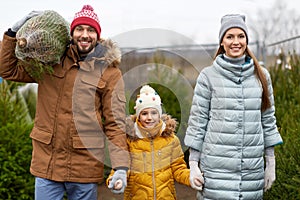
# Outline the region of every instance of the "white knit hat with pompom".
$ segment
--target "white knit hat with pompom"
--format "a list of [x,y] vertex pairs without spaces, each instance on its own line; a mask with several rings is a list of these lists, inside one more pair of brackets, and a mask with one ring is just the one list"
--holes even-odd
[[154,89],[148,85],[144,85],[140,90],[140,94],[137,97],[135,107],[134,107],[136,110],[136,114],[138,117],[140,113],[143,109],[148,108],[153,108],[157,109],[161,117],[162,115],[161,99],[160,97]]

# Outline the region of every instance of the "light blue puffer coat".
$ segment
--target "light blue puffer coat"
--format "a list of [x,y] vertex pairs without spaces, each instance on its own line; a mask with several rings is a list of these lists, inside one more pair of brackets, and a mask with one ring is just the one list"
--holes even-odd
[[282,143],[282,139],[277,129],[275,116],[274,115],[275,111],[273,93],[270,76],[267,70],[264,69],[267,80],[272,107],[261,113],[262,86],[254,74],[254,66],[253,61],[250,57],[246,57],[246,61],[243,65],[230,63],[224,60],[223,55],[219,55],[214,62],[212,66],[206,68],[200,73],[195,87],[193,101],[191,109],[188,127],[184,141],[186,146],[193,148],[201,152],[200,168],[204,175],[205,181],[203,195],[205,199],[262,199],[263,195],[264,177],[264,148]]

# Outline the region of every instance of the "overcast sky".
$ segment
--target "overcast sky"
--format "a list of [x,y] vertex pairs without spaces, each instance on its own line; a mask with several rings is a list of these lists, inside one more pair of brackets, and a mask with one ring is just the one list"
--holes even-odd
[[[173,43],[180,43],[179,40],[186,42],[190,41],[199,44],[216,43],[218,39],[218,34],[220,26],[220,18],[224,15],[230,13],[240,13],[246,15],[246,22],[249,14],[254,14],[259,9],[269,9],[277,0],[205,0],[207,1],[199,0],[87,0],[85,1],[79,0],[6,0],[1,4],[0,21],[0,30],[1,34],[10,27],[17,21],[33,10],[54,10],[63,16],[67,21],[71,22],[76,12],[80,11],[84,4],[89,4],[93,6],[95,11],[98,15],[102,29],[101,36],[105,38],[116,38],[124,46],[134,46],[141,42],[149,41],[150,43],[156,41],[156,46],[165,45],[163,41],[158,39],[161,35],[166,34],[163,40]],[[297,9],[300,14],[300,1],[294,0],[285,0],[289,8],[293,9]]]

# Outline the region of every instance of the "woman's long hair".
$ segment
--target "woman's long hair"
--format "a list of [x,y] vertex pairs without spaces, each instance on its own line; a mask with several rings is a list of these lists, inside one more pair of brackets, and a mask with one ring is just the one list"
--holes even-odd
[[[245,54],[249,56],[253,59],[254,63],[255,71],[254,69],[255,74],[260,82],[262,86],[263,91],[262,92],[262,101],[261,110],[264,111],[272,106],[269,98],[269,93],[267,80],[261,66],[260,66],[258,61],[255,56],[247,46],[246,51],[245,49]],[[225,52],[224,47],[220,45],[218,49],[214,58],[215,59],[220,54],[224,54]]]

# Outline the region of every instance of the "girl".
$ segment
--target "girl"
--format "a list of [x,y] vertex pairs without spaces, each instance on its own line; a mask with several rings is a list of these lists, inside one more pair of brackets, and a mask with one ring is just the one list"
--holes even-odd
[[[185,185],[190,186],[189,178],[190,172],[184,160],[184,157],[180,142],[174,132],[176,128],[177,122],[170,116],[162,113],[161,100],[160,96],[156,93],[154,89],[147,85],[146,85],[141,88],[135,106],[136,114],[127,120],[127,130],[128,137],[127,141],[130,154],[130,165],[128,183],[124,193],[124,199],[140,200],[143,199],[167,199],[169,200],[176,199],[176,195],[174,182],[176,181]],[[109,187],[112,188],[114,187],[109,182]],[[109,177],[108,182],[112,179]]]

